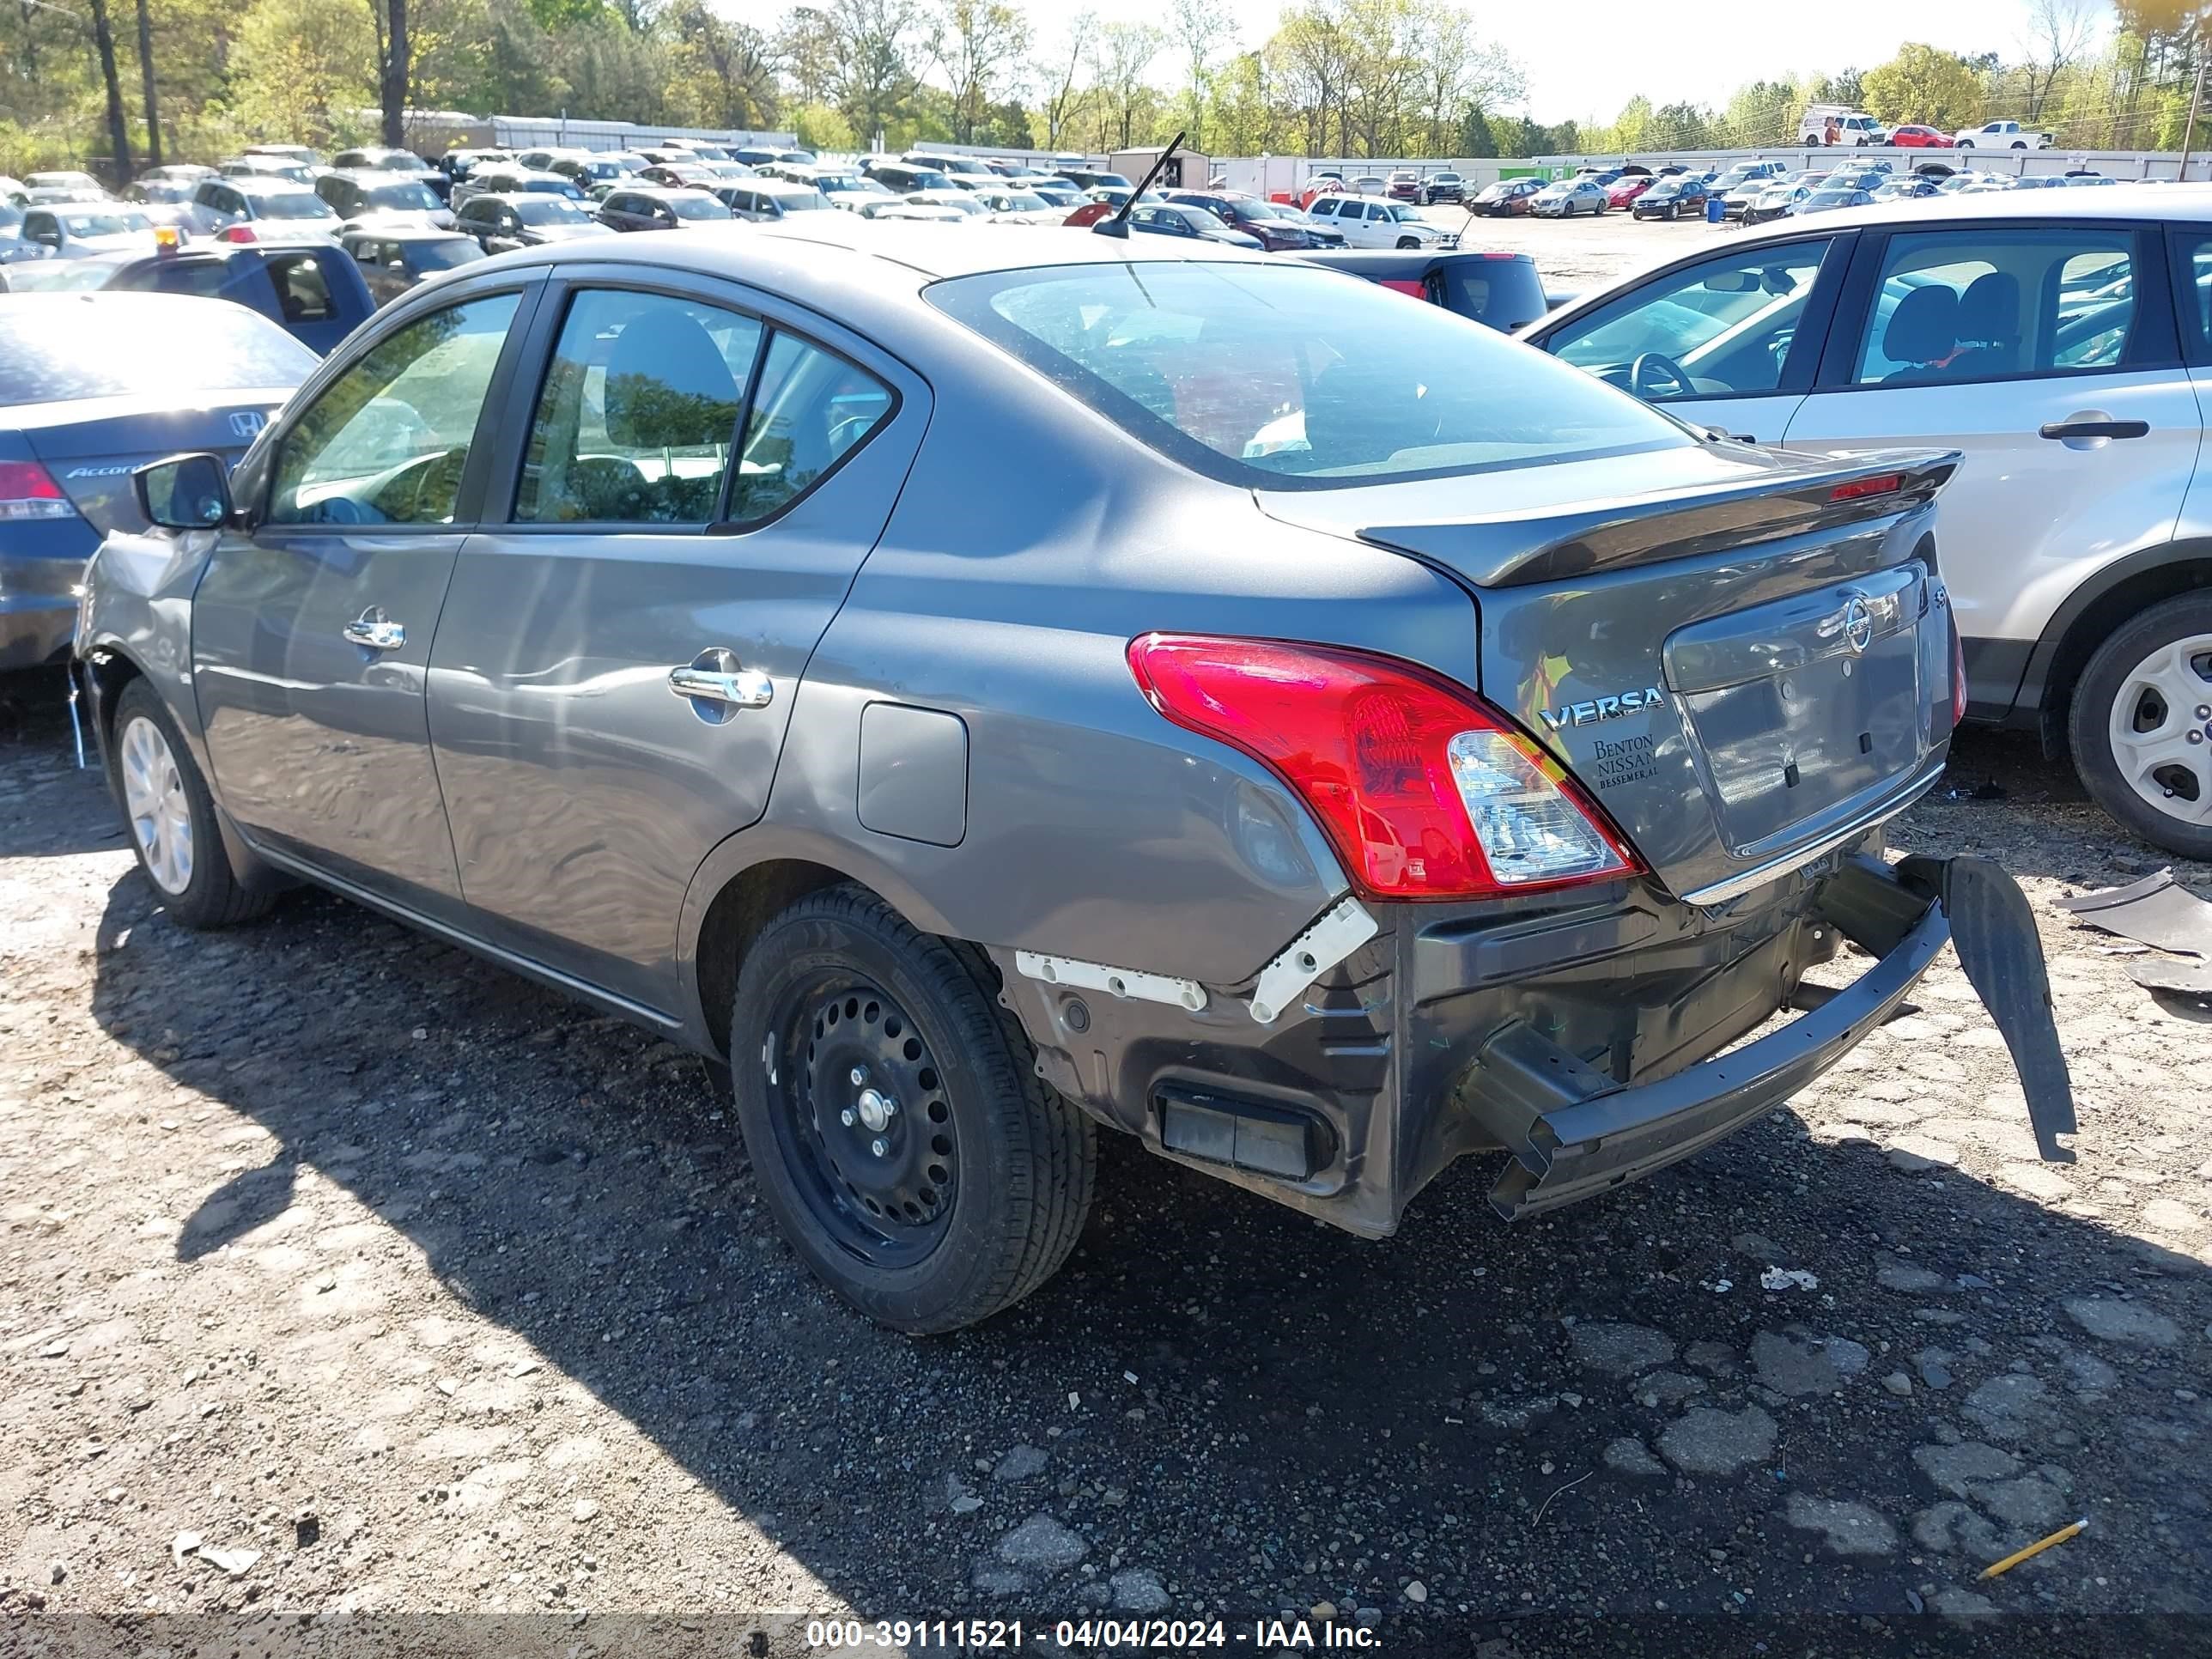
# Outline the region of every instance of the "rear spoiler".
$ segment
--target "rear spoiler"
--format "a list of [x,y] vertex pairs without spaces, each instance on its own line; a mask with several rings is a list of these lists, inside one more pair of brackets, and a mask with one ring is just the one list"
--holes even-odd
[[[1362,527],[1358,535],[1371,543],[1444,558],[1480,587],[1501,587],[1565,580],[1662,560],[1696,556],[1904,514],[1927,503],[1954,472],[1962,458],[1958,451],[1877,451],[1778,477],[1771,473],[1741,485],[1702,488],[1689,496],[1651,495],[1604,501],[1561,518],[1547,512],[1547,529],[1564,531],[1537,547],[1500,553],[1493,550],[1499,519],[1475,519],[1462,526],[1437,525]],[[1462,532],[1465,546],[1455,554],[1437,545]]]

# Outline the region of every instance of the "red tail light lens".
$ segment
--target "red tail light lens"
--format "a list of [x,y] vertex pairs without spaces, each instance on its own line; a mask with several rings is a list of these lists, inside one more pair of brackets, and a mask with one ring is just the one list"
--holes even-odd
[[77,516],[76,508],[46,467],[35,461],[0,461],[0,522],[71,518]]
[[1139,686],[1163,715],[1183,727],[1230,744],[1267,765],[1301,797],[1331,842],[1362,896],[1396,901],[1494,897],[1615,878],[1641,867],[1638,859],[1556,762],[1504,716],[1451,681],[1395,659],[1336,648],[1269,641],[1154,634],[1134,640],[1127,654]]
[[258,241],[258,236],[249,223],[234,223],[225,227],[216,234],[216,240],[236,244],[250,244]]
[[1893,474],[1877,475],[1847,482],[1832,488],[1828,497],[1832,503],[1897,492],[1902,489],[1902,474]]

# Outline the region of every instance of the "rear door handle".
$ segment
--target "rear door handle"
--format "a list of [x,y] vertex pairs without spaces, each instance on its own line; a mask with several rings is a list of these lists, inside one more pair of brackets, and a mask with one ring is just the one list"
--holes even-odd
[[742,669],[733,652],[720,647],[702,651],[690,664],[671,669],[667,678],[672,694],[692,701],[721,704],[732,708],[753,709],[768,707],[773,700],[774,689],[772,678],[762,671]]
[[379,607],[370,607],[358,619],[346,623],[342,630],[344,638],[350,642],[372,650],[386,651],[399,649],[405,645],[406,635],[404,625],[388,619]]
[[2112,439],[2136,439],[2148,435],[2151,428],[2146,421],[2103,418],[2075,418],[2062,422],[2045,423],[2039,428],[2039,436],[2047,440]]

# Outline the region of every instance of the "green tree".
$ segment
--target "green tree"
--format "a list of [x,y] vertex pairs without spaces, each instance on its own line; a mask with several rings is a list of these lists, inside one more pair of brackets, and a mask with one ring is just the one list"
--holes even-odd
[[1982,79],[1960,56],[1920,43],[1905,43],[1891,60],[1866,72],[1861,81],[1866,111],[1887,124],[1921,123],[1948,130],[1966,126],[1980,118],[1985,94]]

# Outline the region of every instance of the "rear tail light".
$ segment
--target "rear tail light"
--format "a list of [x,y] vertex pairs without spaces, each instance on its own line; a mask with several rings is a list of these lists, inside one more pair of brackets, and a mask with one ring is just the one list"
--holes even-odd
[[1902,488],[1902,474],[1892,473],[1869,477],[1850,481],[1834,487],[1830,493],[1829,501],[1838,502],[1897,492]]
[[0,461],[0,522],[75,518],[77,511],[46,467],[36,461]]
[[224,227],[216,234],[216,240],[235,244],[252,244],[258,240],[250,223],[234,223]]
[[1398,659],[1349,650],[1273,641],[1152,634],[1134,640],[1127,655],[1139,685],[1161,714],[1176,724],[1235,747],[1267,766],[1299,795],[1328,837],[1361,895],[1379,899],[1437,900],[1490,897],[1616,878],[1642,867],[1635,854],[1556,762],[1500,714],[1450,680]]

